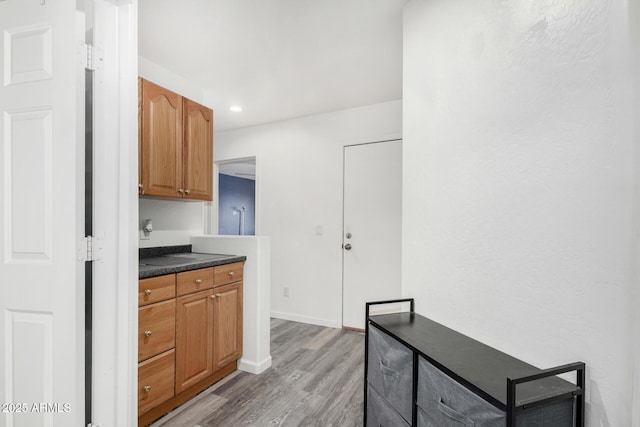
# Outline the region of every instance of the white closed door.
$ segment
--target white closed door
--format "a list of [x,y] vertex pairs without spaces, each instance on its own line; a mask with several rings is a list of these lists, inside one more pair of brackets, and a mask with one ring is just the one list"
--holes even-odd
[[83,228],[83,128],[84,95],[83,72],[78,53],[82,16],[76,9],[77,0],[1,0],[0,5],[0,196],[0,405],[0,427],[79,426],[84,425],[84,317],[84,263],[78,261],[79,236]]
[[400,140],[382,142],[345,147],[344,154],[343,285],[343,326],[358,329],[364,329],[365,319],[365,303],[369,301],[396,299],[401,296],[402,175],[402,144]]

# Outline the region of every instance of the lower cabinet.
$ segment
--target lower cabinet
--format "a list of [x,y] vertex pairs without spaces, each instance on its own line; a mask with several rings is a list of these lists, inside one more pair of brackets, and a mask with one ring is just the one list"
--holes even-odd
[[242,321],[243,315],[242,311],[243,303],[243,287],[242,282],[237,282],[214,289],[213,309],[213,370],[216,371],[231,362],[238,359],[242,354],[242,337],[243,325]]
[[196,293],[177,298],[176,331],[176,378],[175,391],[179,393],[213,374],[213,331],[214,327],[213,318],[213,290]]
[[[138,405],[139,426],[145,426],[197,394],[236,369],[237,361],[242,356],[242,336],[243,297],[242,262],[217,267],[140,280],[139,337],[139,355],[138,376],[139,380]],[[162,289],[163,300],[151,303],[147,300],[160,294],[156,289]],[[166,291],[172,285],[174,290]]]
[[144,413],[156,406],[166,401],[174,396],[174,377],[175,369],[174,365],[175,351],[172,349],[147,360],[139,364],[138,373],[138,409],[140,414]]
[[[369,316],[367,307],[365,370],[365,425],[379,427],[409,426],[428,427],[459,427],[464,426],[487,427],[561,427],[584,426],[584,363],[579,362],[543,371],[412,312]],[[557,374],[576,371],[577,377],[576,384],[560,379]],[[507,386],[511,380],[515,383],[511,397]]]

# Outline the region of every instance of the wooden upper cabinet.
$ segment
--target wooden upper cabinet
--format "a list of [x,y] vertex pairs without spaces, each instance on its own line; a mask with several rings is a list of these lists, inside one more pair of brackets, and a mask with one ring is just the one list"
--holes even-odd
[[203,200],[213,200],[213,111],[184,97],[183,107],[184,141],[183,149],[184,165],[184,175],[185,197]]
[[138,76],[138,184],[138,193],[139,195],[143,194],[142,161],[142,129],[143,125],[142,118],[142,104],[143,100],[142,93],[143,79]]
[[180,197],[183,171],[182,148],[183,144],[182,131],[182,97],[168,90],[142,79],[142,137],[141,146],[142,168],[142,189],[146,195],[169,197]]
[[213,111],[164,88],[140,78],[139,109],[139,160],[140,195],[205,200],[213,200]]

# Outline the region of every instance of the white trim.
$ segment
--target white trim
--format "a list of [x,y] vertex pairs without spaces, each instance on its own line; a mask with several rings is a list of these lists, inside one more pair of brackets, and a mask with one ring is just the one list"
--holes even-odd
[[272,359],[270,355],[269,357],[259,362],[255,362],[251,361],[241,358],[238,362],[237,368],[242,371],[254,374],[259,374],[265,371],[272,366]]
[[137,268],[137,222],[138,210],[137,189],[137,1],[92,0],[94,13],[94,43],[103,53],[104,63],[94,73],[93,93],[94,105],[94,234],[103,238],[103,259],[94,264],[94,301],[100,301],[93,306],[93,352],[92,421],[94,425],[109,426],[133,426],[137,424]]
[[[213,190],[213,200],[210,207],[209,216],[209,232],[207,232],[207,228],[204,229],[205,234],[218,235],[219,233],[219,226],[218,222],[219,212],[219,164],[215,160],[215,156],[214,154],[213,171],[213,177],[214,181]],[[214,149],[215,151],[215,144]]]
[[261,168],[261,156],[256,153],[251,155],[218,160],[214,159],[214,200],[211,207],[210,221],[212,225],[210,228],[211,232],[207,233],[205,228],[205,234],[219,235],[219,173],[219,164],[231,163],[244,160],[251,159],[255,160],[255,173],[254,216],[254,236],[260,236],[260,220],[261,216],[260,209],[261,182],[262,180],[260,176]]
[[308,324],[334,328],[341,328],[340,322],[336,320],[332,320],[322,319],[306,316],[302,316],[294,314],[278,312],[271,311],[271,317],[274,318]]

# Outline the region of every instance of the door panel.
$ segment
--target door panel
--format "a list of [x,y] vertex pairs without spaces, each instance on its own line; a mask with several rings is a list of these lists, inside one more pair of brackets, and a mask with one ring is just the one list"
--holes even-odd
[[206,200],[213,200],[213,172],[212,168],[213,160],[213,114],[212,110],[185,98],[183,106],[184,110],[184,158],[185,162],[184,183],[187,198]]
[[77,260],[77,247],[84,225],[83,208],[84,140],[84,72],[78,59],[78,43],[84,31],[74,0],[45,1],[37,0],[4,0],[0,4],[0,107],[0,269],[0,403],[59,404],[60,411],[0,414],[0,426],[82,425],[84,421],[84,397],[82,385],[84,370],[84,264]]
[[142,139],[141,143],[142,159],[142,181],[144,194],[148,195],[172,197],[181,197],[179,191],[182,187],[182,97],[166,89],[142,79]]
[[188,388],[213,373],[212,364],[213,308],[212,291],[205,291],[177,298],[176,323],[176,394]]
[[242,281],[219,287],[214,289],[215,296],[214,315],[214,371],[239,358],[242,353]]
[[344,207],[343,262],[343,326],[364,330],[365,302],[370,301],[397,298],[401,296],[401,248],[402,180],[402,145],[400,140],[344,147]]

